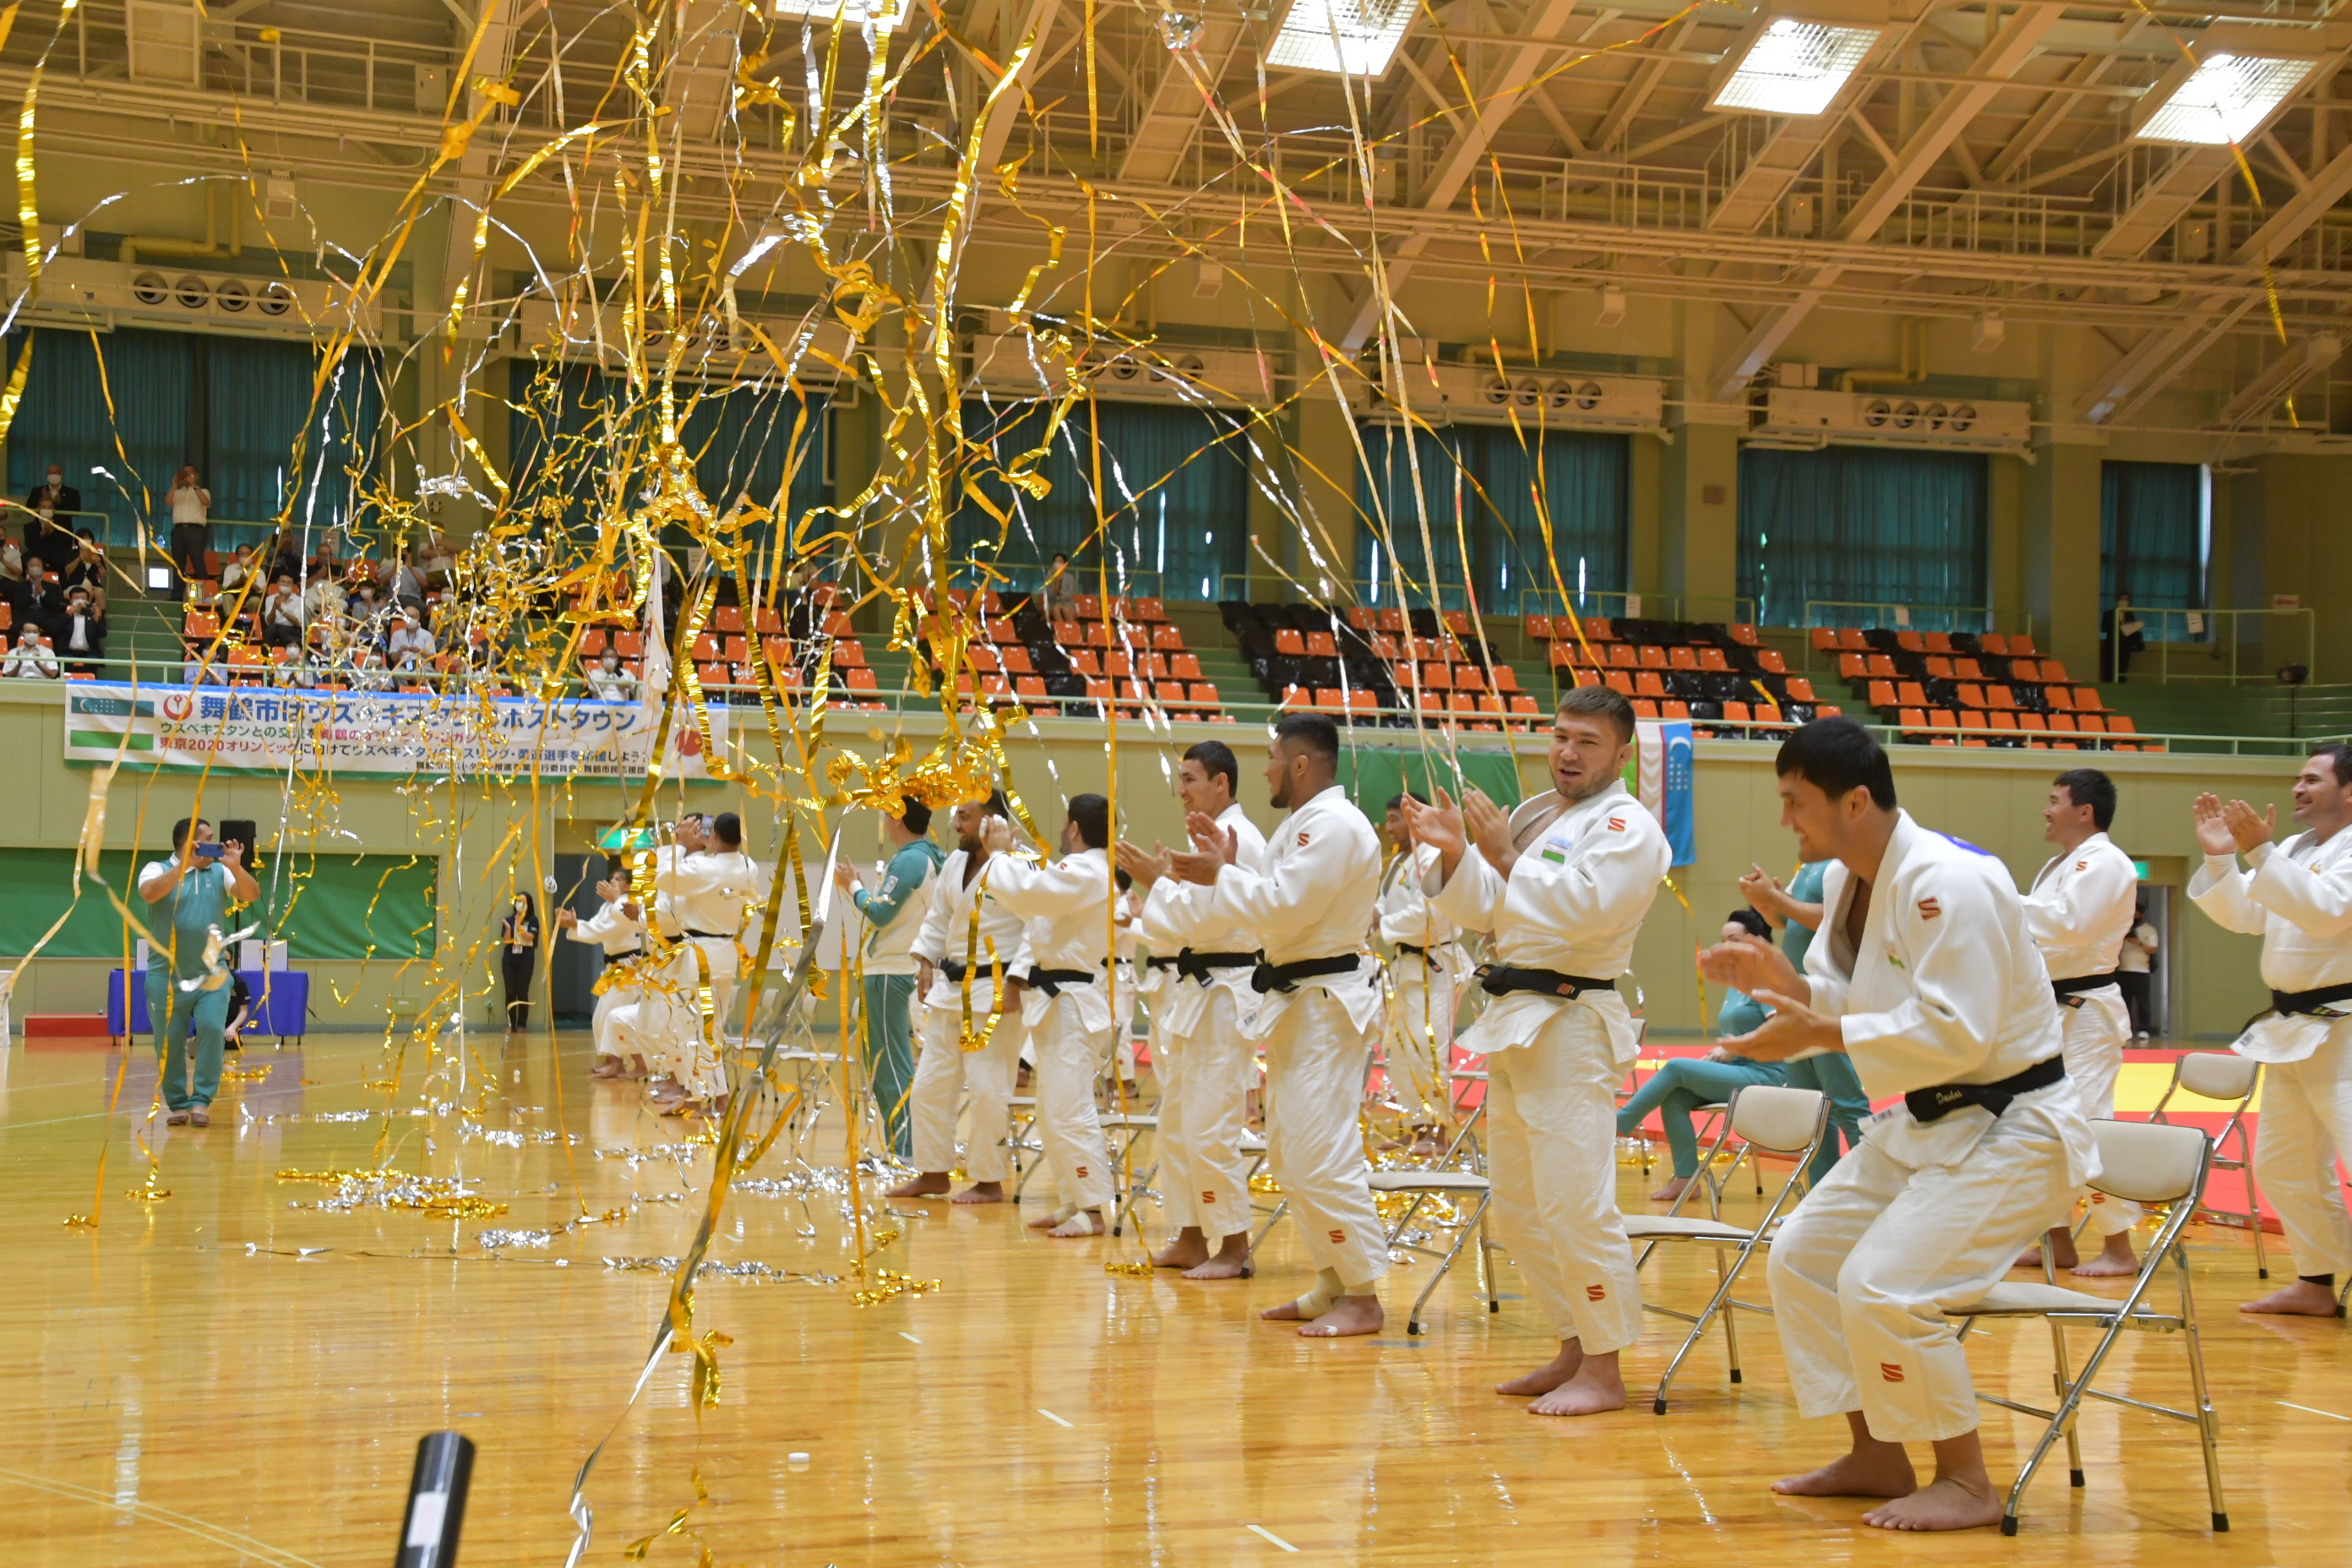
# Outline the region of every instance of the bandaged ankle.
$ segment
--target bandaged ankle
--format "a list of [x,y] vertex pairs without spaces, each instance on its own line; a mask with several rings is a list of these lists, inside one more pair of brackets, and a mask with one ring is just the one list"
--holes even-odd
[[1055,1209],[1049,1217],[1048,1223],[1053,1226],[1058,1226],[1067,1221],[1079,1212],[1076,1205],[1066,1204]]
[[1338,1272],[1333,1269],[1326,1268],[1319,1271],[1315,1286],[1310,1291],[1297,1299],[1293,1305],[1302,1317],[1318,1317],[1329,1310],[1345,1292]]

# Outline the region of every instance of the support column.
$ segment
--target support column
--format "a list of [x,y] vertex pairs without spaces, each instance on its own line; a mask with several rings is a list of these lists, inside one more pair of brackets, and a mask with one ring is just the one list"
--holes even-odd
[[2026,465],[2021,458],[1996,454],[1987,458],[1987,532],[1988,538],[1987,603],[1993,607],[1996,626],[2007,626],[2024,615],[2026,600],[2022,537],[2022,500]]
[[1727,423],[1686,423],[1665,453],[1660,485],[1659,588],[1664,595],[1681,599],[1680,618],[1732,621],[1737,587],[1738,426]]
[[2021,493],[2020,537],[2025,606],[2037,646],[2081,677],[2098,670],[2101,480],[2104,446],[2053,441],[2037,447],[2035,462],[2025,470]]
[[1630,437],[1626,573],[1622,587],[1631,592],[1648,595],[1664,593],[1661,573],[1664,472],[1671,448],[1663,437],[1637,435]]

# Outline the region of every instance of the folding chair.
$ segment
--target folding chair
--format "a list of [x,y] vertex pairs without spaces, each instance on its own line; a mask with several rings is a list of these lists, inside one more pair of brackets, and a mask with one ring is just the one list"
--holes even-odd
[[[1405,1193],[1414,1197],[1389,1231],[1385,1245],[1437,1258],[1439,1265],[1414,1302],[1408,1318],[1408,1335],[1422,1334],[1421,1311],[1474,1232],[1477,1236],[1479,1269],[1490,1313],[1500,1311],[1490,1253],[1501,1249],[1488,1239],[1486,1216],[1493,1196],[1487,1176],[1478,1173],[1407,1169],[1371,1172],[1370,1181],[1373,1194]],[[1445,1195],[1458,1200],[1475,1195],[1475,1208],[1469,1218],[1462,1219],[1457,1210],[1454,1241],[1444,1251],[1402,1240],[1406,1227],[1430,1196]]]
[[[1102,1112],[1097,1119],[1104,1131],[1115,1186],[1128,1169],[1134,1145],[1147,1133],[1156,1134],[1160,1118],[1154,1113]],[[1136,1175],[1121,1194],[1110,1224],[1111,1236],[1122,1235],[1122,1226],[1139,1198],[1150,1192],[1149,1184],[1160,1163],[1156,1153],[1151,1163],[1140,1174]]]
[[[2041,1317],[2051,1324],[2059,1405],[2053,1412],[1980,1393],[1978,1399],[2048,1423],[2007,1496],[2002,1533],[2016,1534],[2020,1500],[2045,1457],[2063,1434],[2068,1447],[2072,1485],[2085,1485],[2077,1425],[2082,1402],[2091,1397],[2192,1423],[2199,1428],[2214,1532],[2229,1530],[2218,1465],[2219,1421],[2209,1394],[2182,1234],[2198,1209],[2212,1162],[2212,1146],[2200,1128],[2099,1119],[2090,1123],[2098,1146],[2103,1173],[2090,1185],[2102,1193],[2150,1206],[2168,1205],[2168,1214],[2126,1296],[2120,1301],[2050,1283],[1997,1284],[1974,1301],[1941,1304],[1946,1315],[1963,1320],[1962,1336],[1980,1319]],[[2184,1410],[2101,1391],[2090,1386],[2111,1350],[2126,1329],[2183,1333],[2195,1409]],[[2070,1375],[2063,1329],[2069,1322],[2103,1331],[2079,1377]],[[2145,1300],[2168,1261],[2176,1279],[2179,1300],[2177,1312],[2158,1312]]]
[[[2191,1052],[2176,1058],[2173,1078],[2148,1120],[2157,1124],[2167,1124],[2166,1108],[2176,1092],[2184,1091],[2215,1101],[2236,1101],[2221,1128],[2212,1135],[2211,1170],[2242,1172],[2246,1185],[2246,1208],[2242,1211],[2217,1209],[2208,1203],[2200,1205],[2203,1213],[2242,1222],[2252,1235],[2259,1279],[2268,1279],[2263,1228],[2249,1132],[2243,1121],[2260,1084],[2261,1064],[2229,1052]],[[2235,1158],[2224,1157],[2225,1144],[2234,1136],[2239,1149]]]
[[1752,1228],[1727,1224],[1717,1217],[1699,1218],[1675,1213],[1698,1183],[1686,1187],[1665,1215],[1625,1215],[1628,1238],[1643,1247],[1636,1262],[1637,1273],[1662,1243],[1688,1242],[1715,1247],[1718,1284],[1703,1309],[1694,1315],[1644,1300],[1644,1309],[1693,1325],[1662,1377],[1653,1399],[1654,1414],[1664,1415],[1669,1385],[1716,1316],[1721,1314],[1732,1384],[1742,1382],[1733,1311],[1741,1309],[1770,1315],[1770,1306],[1738,1300],[1731,1296],[1740,1274],[1803,1189],[1805,1173],[1828,1126],[1828,1101],[1818,1090],[1752,1083],[1737,1090],[1706,1157],[1706,1170],[1734,1134],[1743,1141],[1725,1178],[1743,1161],[1755,1161],[1760,1150],[1794,1156],[1796,1167]]

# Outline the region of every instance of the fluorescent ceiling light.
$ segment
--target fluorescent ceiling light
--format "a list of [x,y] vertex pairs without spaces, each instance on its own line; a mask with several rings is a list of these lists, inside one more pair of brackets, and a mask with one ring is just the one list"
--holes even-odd
[[1864,59],[1881,34],[1879,27],[1780,18],[1769,22],[1707,106],[1717,110],[1741,110],[1787,116],[1814,116],[1823,112]]
[[1417,9],[1412,0],[1295,0],[1265,56],[1268,67],[1378,78],[1385,72]]
[[2252,57],[2217,52],[2210,54],[2157,107],[2135,133],[2139,140],[2209,145],[2237,143],[2250,137],[2315,70],[2318,62],[2310,58]]
[[837,17],[848,30],[857,31],[869,23],[877,33],[887,33],[905,14],[905,0],[773,0],[773,13],[780,16],[801,17],[818,24],[831,25]]

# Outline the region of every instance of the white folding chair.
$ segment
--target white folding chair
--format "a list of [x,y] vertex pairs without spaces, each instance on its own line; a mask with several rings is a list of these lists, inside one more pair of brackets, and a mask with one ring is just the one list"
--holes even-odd
[[[1121,1183],[1129,1166],[1133,1147],[1146,1133],[1156,1134],[1160,1120],[1156,1113],[1102,1112],[1098,1118],[1104,1131],[1115,1184]],[[1149,1184],[1157,1173],[1160,1163],[1156,1153],[1150,1164],[1127,1184],[1113,1215],[1109,1233],[1115,1237],[1122,1235],[1122,1226],[1139,1197],[1150,1193]]]
[[[2153,1123],[2168,1123],[2167,1108],[2176,1093],[2183,1091],[2217,1102],[2235,1102],[2221,1129],[2211,1135],[2210,1170],[2242,1172],[2246,1188],[2246,1205],[2243,1211],[2219,1209],[2208,1203],[2200,1203],[2201,1213],[2242,1223],[2252,1235],[2259,1279],[2268,1278],[2259,1198],[2246,1117],[2260,1084],[2261,1064],[2229,1052],[2190,1052],[2176,1058],[2173,1077],[2149,1118]],[[2238,1152],[2234,1158],[2225,1155],[2226,1144],[2234,1137]]]
[[[1034,1095],[1015,1095],[1008,1098],[1008,1134],[1003,1142],[1010,1152],[1011,1162],[1018,1176],[1013,1195],[1016,1203],[1021,1196],[1030,1173],[1042,1163],[1042,1140],[1034,1136],[1036,1121],[1036,1100]],[[1024,1163],[1023,1157],[1024,1152],[1038,1154],[1038,1160]]]
[[[1983,1402],[2048,1422],[2007,1496],[2002,1533],[2015,1535],[2021,1498],[2051,1448],[2063,1435],[2068,1447],[2072,1485],[2085,1485],[2077,1425],[2082,1402],[2090,1397],[2191,1423],[2198,1427],[2209,1491],[2211,1528],[2218,1533],[2229,1529],[2218,1464],[2219,1417],[2210,1404],[2182,1233],[2199,1207],[2212,1159],[2212,1146],[2200,1128],[2101,1120],[2092,1121],[2103,1172],[2090,1185],[2112,1196],[2169,1211],[2127,1294],[2120,1300],[2056,1285],[2002,1282],[1972,1301],[1940,1304],[1946,1315],[1963,1320],[1962,1336],[1980,1319],[2041,1317],[2051,1324],[2058,1407],[2046,1410],[1979,1392]],[[2184,1410],[2105,1392],[2091,1386],[2109,1352],[2126,1329],[2182,1333],[2195,1408]],[[2103,1331],[2079,1376],[2070,1376],[2063,1328],[2069,1323]],[[2178,1311],[2157,1312],[2145,1299],[2168,1263],[2177,1282]]]
[[[1725,1173],[1726,1181],[1742,1160],[1756,1161],[1760,1151],[1793,1156],[1796,1166],[1752,1228],[1730,1225],[1717,1217],[1700,1218],[1672,1212],[1660,1215],[1629,1215],[1624,1217],[1629,1238],[1643,1247],[1636,1262],[1637,1272],[1661,1244],[1684,1241],[1714,1247],[1718,1283],[1705,1306],[1695,1315],[1645,1300],[1644,1309],[1691,1324],[1691,1329],[1663,1374],[1653,1400],[1654,1414],[1665,1414],[1669,1384],[1719,1313],[1725,1333],[1731,1384],[1742,1382],[1733,1314],[1738,1309],[1770,1315],[1769,1305],[1738,1300],[1732,1294],[1741,1272],[1803,1190],[1805,1172],[1828,1127],[1828,1100],[1816,1090],[1752,1083],[1735,1091],[1703,1168],[1709,1168],[1728,1140],[1736,1135],[1743,1142]],[[1675,1203],[1675,1209],[1698,1184],[1694,1182]]]
[[[1501,1249],[1488,1239],[1486,1219],[1492,1195],[1487,1176],[1478,1173],[1402,1168],[1370,1173],[1371,1192],[1412,1194],[1412,1200],[1388,1232],[1386,1245],[1437,1258],[1438,1266],[1414,1302],[1408,1318],[1408,1335],[1422,1334],[1421,1310],[1473,1234],[1477,1237],[1479,1270],[1490,1312],[1500,1311],[1490,1253]],[[1456,1213],[1453,1244],[1443,1251],[1401,1239],[1407,1226],[1430,1196],[1444,1195],[1457,1202],[1475,1197],[1475,1208],[1466,1220]]]

